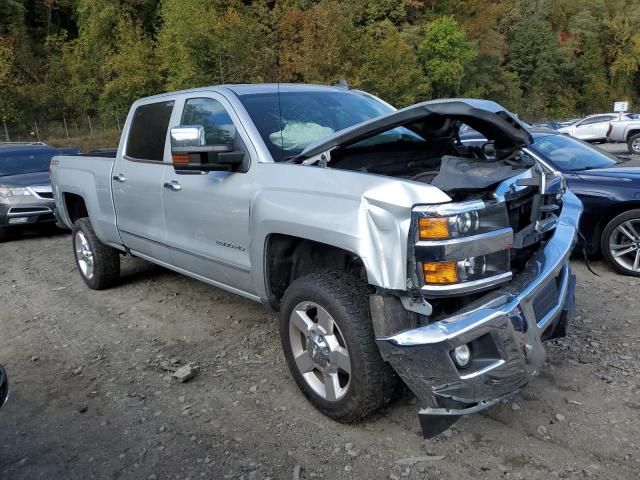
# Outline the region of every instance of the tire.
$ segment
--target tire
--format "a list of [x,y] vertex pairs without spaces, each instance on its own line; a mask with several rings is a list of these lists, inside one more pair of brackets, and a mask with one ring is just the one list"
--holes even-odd
[[[370,415],[390,402],[400,381],[389,364],[383,361],[376,344],[369,308],[369,296],[366,285],[347,273],[339,271],[327,271],[308,275],[295,280],[286,291],[281,305],[280,318],[280,334],[285,357],[293,378],[304,395],[323,414],[341,423],[353,423]],[[301,324],[307,329],[308,336],[302,333]],[[333,328],[327,328],[329,323],[333,321]]]
[[117,250],[102,243],[95,234],[89,218],[80,218],[74,223],[72,231],[72,243],[75,261],[79,272],[82,278],[88,287],[95,290],[99,290],[108,288],[114,285],[119,278],[120,270],[120,257]]
[[628,149],[630,154],[640,155],[640,132],[639,134],[635,134],[630,137],[628,141]]
[[9,232],[8,228],[0,228],[0,242],[4,242],[8,240],[10,236],[10,232]]
[[624,275],[640,277],[640,209],[634,209],[623,213],[617,216],[608,223],[603,232],[601,239],[601,249],[604,258],[611,267],[618,272]]

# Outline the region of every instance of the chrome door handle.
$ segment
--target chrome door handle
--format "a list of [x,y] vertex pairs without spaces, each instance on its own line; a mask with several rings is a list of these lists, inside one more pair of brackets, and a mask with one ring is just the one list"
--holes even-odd
[[181,186],[177,181],[172,181],[170,182],[166,182],[164,183],[164,187],[173,191],[180,191],[182,187]]
[[126,177],[122,174],[117,174],[119,175],[115,175],[112,177],[114,181],[119,181],[117,182],[123,183],[126,181]]

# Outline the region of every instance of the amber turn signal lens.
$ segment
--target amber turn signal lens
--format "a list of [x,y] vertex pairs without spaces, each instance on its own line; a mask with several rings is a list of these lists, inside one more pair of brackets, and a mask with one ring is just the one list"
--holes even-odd
[[449,226],[449,222],[448,218],[434,218],[424,217],[419,219],[418,225],[419,229],[419,236],[420,240],[446,239],[450,237]]
[[172,154],[172,163],[176,164],[180,164],[180,165],[189,163],[189,155],[187,154]]
[[457,262],[432,262],[430,263],[423,263],[424,282],[428,284],[451,284],[459,282]]

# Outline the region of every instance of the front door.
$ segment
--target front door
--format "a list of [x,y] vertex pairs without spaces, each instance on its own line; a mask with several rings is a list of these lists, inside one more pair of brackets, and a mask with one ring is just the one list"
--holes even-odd
[[235,172],[177,172],[171,167],[167,167],[163,181],[163,198],[167,228],[167,241],[173,265],[184,271],[206,279],[210,283],[226,287],[239,293],[252,294],[254,289],[250,279],[249,211],[252,173],[250,162],[255,156],[247,136],[241,128],[238,118],[222,96],[208,92],[204,97],[184,95],[181,102],[182,112],[178,123],[182,125],[200,125],[204,127],[207,145],[233,143],[233,150],[245,152],[244,165]]
[[165,262],[169,261],[166,247],[166,229],[162,199],[162,178],[167,164],[163,162],[166,152],[170,155],[168,147],[167,132],[174,105],[173,101],[158,102],[139,105],[135,110],[128,130],[129,134],[122,151],[118,156],[112,172],[112,184],[118,231],[125,246],[137,253]]

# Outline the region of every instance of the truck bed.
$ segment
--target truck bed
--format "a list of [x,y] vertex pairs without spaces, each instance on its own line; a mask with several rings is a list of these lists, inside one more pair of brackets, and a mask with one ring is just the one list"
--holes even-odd
[[62,155],[53,157],[51,164],[51,174],[54,198],[58,207],[57,214],[61,222],[71,229],[77,212],[68,212],[64,206],[68,204],[62,196],[63,191],[65,196],[77,195],[83,198],[97,236],[106,244],[117,245],[122,244],[116,227],[116,219],[112,191],[112,172],[115,161],[115,153],[110,150],[96,151],[94,155],[87,154],[71,156]]

